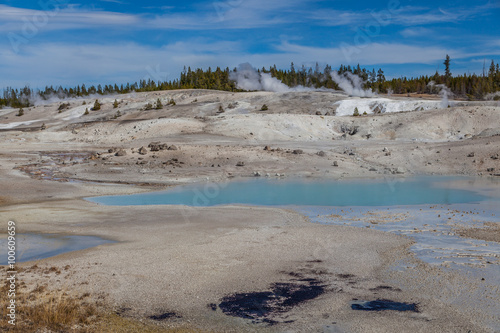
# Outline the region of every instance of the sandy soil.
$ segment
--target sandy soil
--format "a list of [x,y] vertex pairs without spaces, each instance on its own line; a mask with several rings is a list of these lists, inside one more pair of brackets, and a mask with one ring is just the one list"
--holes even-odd
[[491,222],[485,223],[483,228],[466,228],[464,227],[457,230],[457,233],[463,237],[472,238],[481,240],[488,241],[500,242],[500,226],[496,223]]
[[[336,117],[334,103],[347,97],[324,92],[280,94],[267,92],[237,93],[182,90],[178,91],[132,94],[101,98],[103,109],[82,115],[95,99],[70,100],[70,108],[58,112],[59,102],[28,108],[23,117],[16,117],[17,110],[0,110],[0,177],[2,184],[0,195],[1,229],[5,230],[8,219],[17,221],[18,232],[56,233],[101,236],[118,242],[39,261],[38,266],[72,267],[61,275],[53,273],[40,276],[28,270],[19,274],[26,283],[88,292],[95,297],[103,297],[110,308],[123,316],[151,322],[164,327],[188,324],[194,328],[219,331],[388,332],[487,332],[480,310],[468,312],[436,297],[442,287],[428,282],[443,274],[416,260],[408,250],[411,240],[402,237],[367,229],[311,224],[297,213],[273,208],[223,207],[197,209],[173,206],[141,207],[104,207],[81,200],[86,196],[142,192],[195,181],[217,181],[235,177],[292,177],[343,178],[402,177],[417,174],[447,174],[475,176],[487,183],[490,178],[500,176],[500,105],[492,102],[464,102],[452,108],[351,117]],[[297,283],[301,279],[315,279],[326,291],[318,297],[269,316],[278,324],[270,325],[225,315],[218,306],[215,311],[210,307],[229,295],[270,290],[275,283]],[[353,299],[364,300],[387,299],[418,304],[419,312],[371,312],[351,310],[350,303]],[[402,261],[414,263],[418,273],[410,277],[393,273],[391,267]],[[155,102],[157,98],[175,99],[176,105],[157,110],[142,110],[147,102]],[[466,282],[459,277],[449,278],[456,291]],[[157,321],[149,317],[175,312],[172,318]],[[153,141],[164,145],[157,152],[148,147]],[[480,237],[476,231],[466,230],[467,237]],[[111,104],[116,98],[120,104],[116,110]],[[259,111],[263,104],[269,105],[269,111]],[[222,104],[225,112],[217,112]]]

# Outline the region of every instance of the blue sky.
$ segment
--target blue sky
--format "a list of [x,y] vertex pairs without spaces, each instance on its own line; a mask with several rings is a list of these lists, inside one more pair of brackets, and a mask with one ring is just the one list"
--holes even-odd
[[161,80],[177,78],[183,66],[200,67],[233,67],[248,61],[256,67],[275,65],[286,70],[293,61],[297,67],[329,64],[336,68],[341,64],[383,68],[387,77],[431,75],[437,70],[442,72],[444,58],[448,53],[452,60],[452,73],[481,73],[485,60],[487,69],[492,59],[500,63],[500,4],[499,0],[471,1],[415,1],[409,0],[365,1],[289,0],[285,1],[259,0],[197,1],[186,2],[141,0],[104,0],[80,2],[71,0],[35,0],[21,1],[5,0],[0,5],[0,87],[60,85],[124,83],[146,79]]

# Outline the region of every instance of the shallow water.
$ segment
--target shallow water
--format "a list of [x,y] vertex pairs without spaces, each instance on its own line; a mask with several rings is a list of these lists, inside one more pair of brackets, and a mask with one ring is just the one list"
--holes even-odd
[[414,177],[416,178],[371,180],[321,180],[297,180],[255,179],[222,183],[211,183],[181,186],[172,190],[130,195],[93,197],[86,199],[99,204],[120,206],[131,205],[159,205],[163,204],[172,205],[207,206],[230,204],[264,205],[281,206],[289,205],[302,206],[372,206],[467,203],[485,201],[487,197],[474,191],[453,189],[451,186],[456,177]]
[[[20,234],[16,235],[16,263],[26,262],[43,259],[58,255],[63,253],[85,249],[107,243],[111,243],[112,241],[103,239],[99,237],[91,236],[58,235],[54,234],[34,234],[29,233],[25,234]],[[2,235],[5,237],[0,238],[0,248],[5,249],[7,248],[7,242],[6,235]],[[7,257],[5,253],[0,259],[0,265],[7,265]]]
[[480,203],[468,204],[434,205],[361,207],[297,207],[296,210],[309,217],[311,221],[315,223],[361,227],[374,229],[412,237],[416,242],[411,248],[418,258],[432,265],[440,266],[445,269],[450,268],[468,270],[475,269],[480,271],[482,275],[500,285],[500,243],[461,237],[455,232],[461,227],[484,227],[484,223],[500,223],[500,208],[492,202],[485,201]]

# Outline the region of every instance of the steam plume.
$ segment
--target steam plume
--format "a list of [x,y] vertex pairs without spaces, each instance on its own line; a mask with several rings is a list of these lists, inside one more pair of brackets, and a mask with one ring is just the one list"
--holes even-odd
[[230,72],[230,79],[236,82],[237,88],[249,91],[259,90],[277,92],[291,92],[314,91],[315,89],[299,86],[291,88],[286,85],[279,80],[266,73],[260,73],[248,63],[244,63],[239,65],[236,72]]
[[370,89],[363,89],[363,81],[360,77],[349,72],[342,73],[344,75],[339,75],[337,71],[332,71],[331,74],[333,80],[338,84],[340,88],[350,96],[361,97],[372,97],[376,95]]
[[430,81],[428,85],[432,88],[436,87],[439,91],[439,95],[441,96],[441,108],[446,108],[452,105],[449,100],[450,97],[453,97],[453,93],[451,91],[446,85],[442,84],[437,84],[436,85],[434,81]]

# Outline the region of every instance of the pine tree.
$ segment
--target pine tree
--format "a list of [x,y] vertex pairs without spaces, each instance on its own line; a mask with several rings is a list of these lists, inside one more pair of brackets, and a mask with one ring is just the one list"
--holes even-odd
[[450,59],[449,55],[446,55],[446,58],[443,64],[445,65],[445,80],[448,81],[451,77],[452,75],[450,71]]
[[114,103],[113,104],[113,108],[118,108],[119,105],[117,100],[115,99]]
[[492,59],[491,64],[489,70],[488,76],[490,77],[494,77],[496,73],[495,64],[493,60]]
[[386,79],[385,78],[384,72],[380,67],[377,74],[377,82],[380,83],[384,83]]
[[163,107],[163,105],[159,97],[156,102],[156,107],[155,107],[158,111],[158,109],[162,109]]
[[92,109],[93,111],[97,111],[101,109],[101,105],[97,99],[96,100]]

